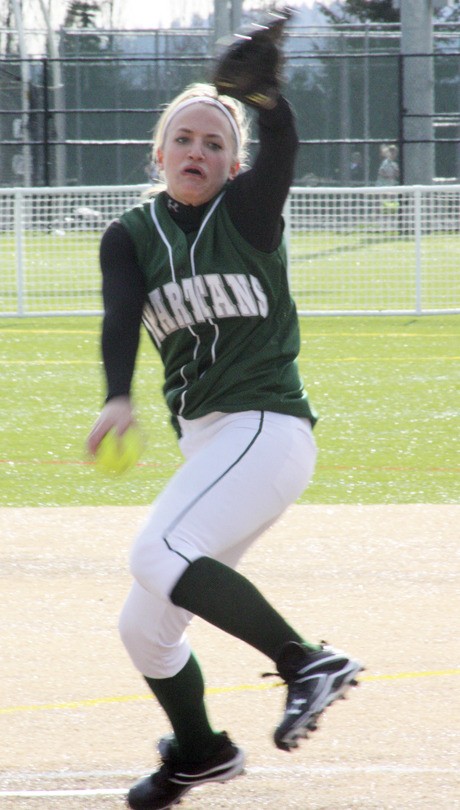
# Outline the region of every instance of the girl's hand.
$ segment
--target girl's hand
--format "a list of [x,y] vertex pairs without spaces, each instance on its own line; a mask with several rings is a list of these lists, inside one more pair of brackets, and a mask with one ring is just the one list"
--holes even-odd
[[128,427],[136,424],[133,406],[129,395],[121,395],[113,398],[106,403],[94,425],[87,439],[87,449],[90,455],[94,456],[101,441],[106,434],[113,428],[120,436],[124,434]]

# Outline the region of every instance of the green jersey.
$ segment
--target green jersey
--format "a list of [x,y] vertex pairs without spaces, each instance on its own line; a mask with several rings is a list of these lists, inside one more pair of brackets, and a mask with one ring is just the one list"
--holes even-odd
[[190,419],[201,417],[213,411],[230,412],[249,410],[268,410],[316,420],[300,378],[297,364],[300,342],[297,312],[288,288],[286,247],[284,241],[271,254],[254,249],[238,232],[226,211],[225,190],[209,204],[197,232],[185,234],[168,213],[164,193],[126,212],[120,219],[134,243],[138,262],[146,280],[148,300],[144,309],[144,323],[161,357],[164,367],[164,394],[177,430],[177,415]]

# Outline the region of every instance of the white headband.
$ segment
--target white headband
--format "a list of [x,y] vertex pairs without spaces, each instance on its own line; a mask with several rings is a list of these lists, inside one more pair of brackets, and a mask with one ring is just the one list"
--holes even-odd
[[179,104],[172,112],[166,125],[165,130],[169,125],[174,116],[182,110],[193,104],[200,103],[208,104],[213,106],[220,110],[225,115],[231,126],[236,142],[238,152],[241,145],[241,138],[239,130],[235,120],[224,104],[217,99],[207,96],[196,96],[185,100]]

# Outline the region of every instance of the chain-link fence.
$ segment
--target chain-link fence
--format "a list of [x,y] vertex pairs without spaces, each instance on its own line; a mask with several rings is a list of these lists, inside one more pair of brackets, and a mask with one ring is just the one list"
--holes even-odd
[[[300,313],[314,315],[348,314],[460,312],[460,277],[458,270],[460,255],[460,186],[373,188],[292,188],[285,210],[291,290]],[[133,186],[93,187],[0,190],[0,316],[34,315],[97,314],[102,308],[98,251],[101,233],[109,222],[127,208],[138,202],[145,187]]]
[[[210,77],[213,47],[209,28],[192,32],[184,29],[174,32],[105,32],[61,31],[59,37],[60,58],[38,57],[25,61],[16,56],[0,56],[0,184],[4,186],[108,184],[144,183],[150,174],[150,143],[153,129],[162,106],[191,82]],[[285,93],[296,109],[301,145],[298,158],[296,184],[309,185],[370,185],[376,182],[383,145],[393,143],[399,147],[400,179],[404,182],[403,156],[407,142],[405,125],[412,112],[405,107],[402,88],[405,65],[413,56],[401,57],[397,26],[357,27],[341,32],[333,29],[291,30],[286,44]],[[435,182],[457,182],[460,177],[460,33],[457,27],[442,26],[436,30],[433,53],[416,55],[422,65],[429,66],[434,85],[429,138]]]

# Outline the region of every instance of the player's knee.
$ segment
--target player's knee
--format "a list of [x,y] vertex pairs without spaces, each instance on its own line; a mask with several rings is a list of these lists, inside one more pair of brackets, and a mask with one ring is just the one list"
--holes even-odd
[[171,638],[169,643],[161,643],[155,635],[155,619],[145,627],[146,622],[140,621],[136,613],[132,611],[130,604],[127,601],[120,615],[119,622],[119,631],[121,639],[134,666],[141,674],[154,678],[161,678],[172,677],[184,667],[190,655],[190,647],[183,633],[176,639]]
[[[156,658],[156,640],[153,633],[147,633],[143,625],[143,621],[144,617],[140,617],[129,600],[127,600],[120,614],[118,626],[120,636],[123,644],[134,665],[143,675],[146,671],[147,663]],[[155,627],[155,621],[151,622]]]

